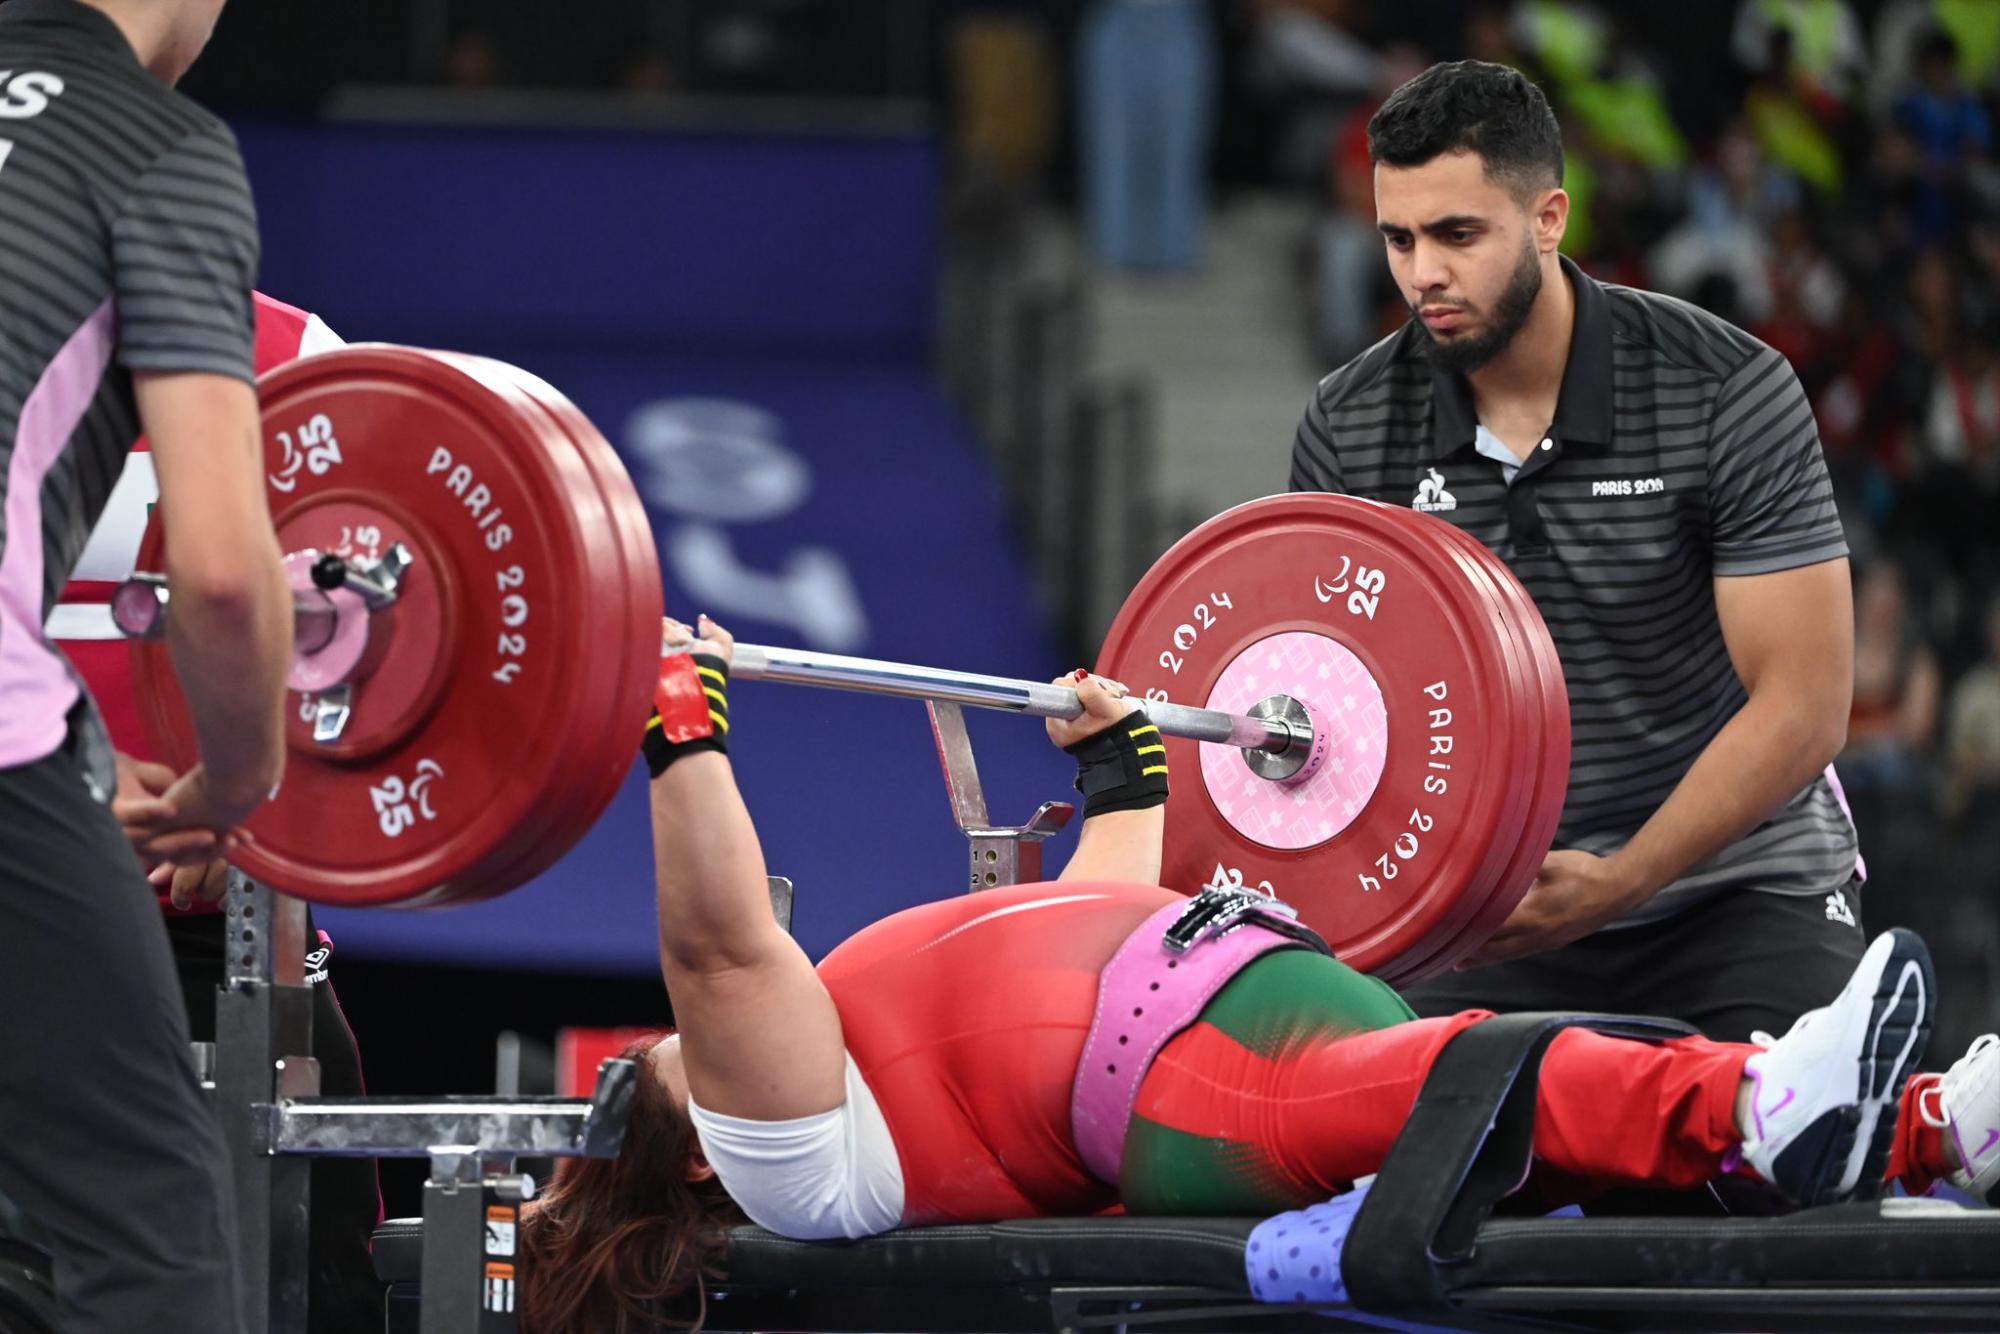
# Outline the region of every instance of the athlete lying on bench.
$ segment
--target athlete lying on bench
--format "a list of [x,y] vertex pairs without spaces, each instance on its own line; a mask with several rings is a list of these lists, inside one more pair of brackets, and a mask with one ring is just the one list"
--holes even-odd
[[[815,967],[771,916],[762,853],[726,756],[728,633],[704,619],[699,634],[668,621],[661,699],[666,716],[648,722],[662,966],[679,1033],[633,1047],[645,1077],[617,1160],[572,1162],[523,1218],[525,1327],[547,1334],[637,1326],[712,1269],[726,1227],[747,1218],[792,1238],[859,1237],[907,1225],[1105,1212],[1266,1215],[1325,1199],[1378,1169],[1441,1047],[1484,1013],[1418,1021],[1387,986],[1356,973],[1292,935],[1246,929],[1167,954],[1161,933],[1188,901],[1159,885],[1166,774],[1158,738],[1120,685],[1077,674],[1086,716],[1048,729],[1079,760],[1086,821],[1061,881],[966,894],[899,913],[858,932]],[[1877,938],[1841,995],[1761,1047],[1683,1038],[1655,1045],[1567,1029],[1554,1040],[1541,1067],[1530,1188],[1551,1206],[1617,1185],[1692,1187],[1732,1171],[1751,1172],[1806,1205],[1871,1194],[1886,1176],[1917,1192],[1942,1178],[1985,1196],[2000,1182],[2000,1049],[1984,1038],[1947,1075],[1910,1078],[1931,1025],[1932,975],[1922,942],[1900,930]],[[1205,970],[1218,988],[1184,1028],[1143,1015],[1149,1001],[1166,1011]],[[1258,938],[1279,947],[1240,963]]]

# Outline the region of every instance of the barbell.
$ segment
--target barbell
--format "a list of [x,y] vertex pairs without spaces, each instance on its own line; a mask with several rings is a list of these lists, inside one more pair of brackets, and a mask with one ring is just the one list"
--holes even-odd
[[[268,495],[296,606],[287,774],[281,794],[249,820],[254,841],[235,856],[247,874],[305,899],[348,906],[463,902],[504,894],[552,864],[596,821],[629,771],[653,688],[662,604],[660,565],[643,505],[611,446],[574,404],[537,377],[492,359],[386,345],[358,345],[289,364],[260,379]],[[1095,667],[1145,697],[1174,767],[1162,883],[1186,893],[1213,884],[1248,885],[1289,899],[1350,964],[1397,983],[1445,968],[1481,944],[1526,893],[1554,834],[1568,775],[1568,708],[1553,644],[1528,595],[1498,558],[1442,520],[1347,497],[1292,494],[1241,505],[1196,528],[1152,566],[1117,615]],[[739,643],[735,678],[919,697],[1048,718],[1078,716],[1076,691],[1057,684]],[[133,642],[141,721],[159,755],[178,768],[199,758],[192,726],[161,641],[172,592],[158,574],[140,574],[117,592],[112,611]],[[166,535],[155,516],[140,546],[139,569],[162,569]]]

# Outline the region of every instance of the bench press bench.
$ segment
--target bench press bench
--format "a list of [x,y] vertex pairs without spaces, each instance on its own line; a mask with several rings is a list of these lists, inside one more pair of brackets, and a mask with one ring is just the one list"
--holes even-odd
[[[1348,1300],[1338,1305],[1268,1304],[1252,1293],[1245,1253],[1263,1219],[1126,1217],[1043,1219],[906,1229],[855,1242],[797,1242],[748,1225],[729,1232],[723,1277],[709,1288],[708,1328],[989,1334],[1145,1326],[1262,1331],[1423,1326],[1470,1329],[1699,1330],[2000,1330],[2000,1212],[1941,1199],[1890,1199],[1830,1206],[1774,1217],[1495,1217],[1527,1168],[1539,1057],[1557,1032],[1575,1023],[1644,1040],[1686,1030],[1664,1021],[1571,1015],[1510,1015],[1465,1031],[1446,1048],[1389,1158],[1363,1198],[1336,1256]],[[418,1334],[424,1225],[406,1218],[378,1227],[373,1258],[388,1288],[386,1331]]]

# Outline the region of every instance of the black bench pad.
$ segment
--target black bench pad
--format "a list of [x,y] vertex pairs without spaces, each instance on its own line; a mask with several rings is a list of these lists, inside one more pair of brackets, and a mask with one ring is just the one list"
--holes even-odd
[[[1746,1316],[1762,1329],[2000,1329],[2000,1210],[1884,1215],[1881,1205],[1853,1203],[1776,1218],[1677,1218],[1493,1219],[1482,1226],[1473,1259],[1448,1271],[1453,1304],[1471,1319],[1554,1318],[1578,1328],[1743,1329]],[[1218,1311],[1249,1299],[1241,1251],[1258,1219],[1106,1218],[909,1229],[859,1242],[803,1243],[750,1227],[735,1229],[710,1323],[733,1310],[792,1316],[790,1328],[897,1329],[918,1310],[928,1322],[956,1310],[960,1319],[928,1328],[1054,1328],[1068,1322],[1047,1316],[1052,1300],[1130,1298],[1160,1311],[1190,1302]],[[396,1220],[377,1230],[377,1273],[407,1294],[420,1269],[421,1221]]]

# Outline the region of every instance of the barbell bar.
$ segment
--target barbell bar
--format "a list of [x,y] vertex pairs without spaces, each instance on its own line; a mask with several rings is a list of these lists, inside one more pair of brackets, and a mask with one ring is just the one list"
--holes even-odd
[[[786,648],[737,644],[730,671],[737,678],[933,700],[1057,720],[1072,720],[1085,712],[1075,689],[1069,686]],[[1146,703],[1147,716],[1164,734],[1286,757],[1304,757],[1312,750],[1313,726],[1303,711],[1292,717],[1240,714],[1149,699]]]
[[[737,678],[937,701],[1055,720],[1074,720],[1085,712],[1078,693],[1070,686],[888,661],[755,644],[737,644],[730,669]],[[1314,728],[1308,712],[1286,696],[1274,696],[1253,712],[1239,714],[1157,700],[1147,700],[1148,718],[1165,734],[1261,753],[1257,772],[1279,782],[1298,773],[1313,749]],[[330,639],[336,617],[327,592],[334,588],[367,586],[373,567],[311,553],[302,556],[319,575],[318,585],[294,589],[295,645],[302,658],[318,653]],[[129,638],[158,639],[164,636],[171,590],[163,575],[149,574],[128,579],[113,595],[114,621]],[[394,604],[394,579],[367,599],[364,610],[371,615]],[[406,550],[392,560],[398,574],[410,564]],[[328,679],[321,689],[347,683]]]

